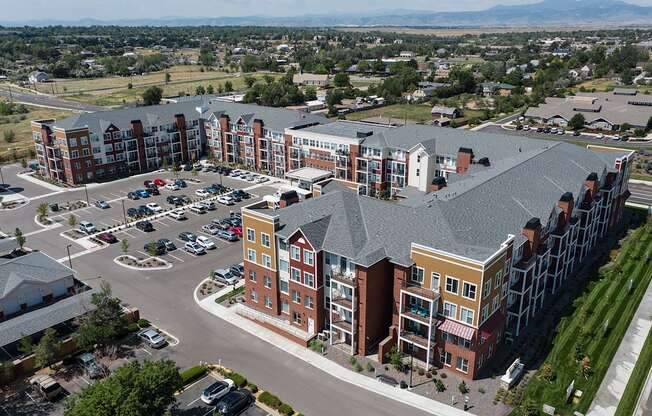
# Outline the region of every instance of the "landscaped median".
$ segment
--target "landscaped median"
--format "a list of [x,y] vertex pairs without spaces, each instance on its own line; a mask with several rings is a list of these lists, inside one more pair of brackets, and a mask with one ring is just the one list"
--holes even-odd
[[616,410],[615,416],[629,416],[633,415],[638,402],[640,400],[643,389],[652,366],[652,331],[647,337],[644,345],[633,370],[628,383]]
[[[627,330],[652,279],[652,221],[648,218],[644,225],[629,234],[613,261],[594,273],[581,296],[575,300],[571,314],[562,318],[557,327],[552,349],[542,365],[523,390],[519,414],[538,414],[544,404],[555,407],[557,414],[570,415],[577,411],[585,413],[591,404],[620,345]],[[582,392],[581,397],[572,394],[573,390]]]

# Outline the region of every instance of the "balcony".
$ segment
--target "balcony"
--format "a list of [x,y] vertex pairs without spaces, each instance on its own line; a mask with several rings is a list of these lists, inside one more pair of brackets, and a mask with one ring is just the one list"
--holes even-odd
[[400,336],[403,340],[420,346],[425,349],[429,349],[429,342],[428,338],[420,334],[414,332],[408,331],[401,331]]
[[353,334],[353,327],[352,322],[345,319],[340,316],[340,315],[333,313],[333,319],[331,323],[332,326],[343,331]]
[[335,305],[339,306],[352,311],[354,310],[354,305],[352,304],[352,300],[353,299],[342,296],[338,296],[336,297],[332,297],[334,298],[330,301]]
[[[431,321],[429,308],[416,305],[404,305],[402,310],[401,315],[407,318],[412,320],[417,321],[426,325],[430,325]],[[433,324],[437,321],[434,318],[432,322]]]
[[352,288],[356,286],[355,281],[355,276],[353,275],[337,272],[333,272],[331,279],[332,280],[339,283]]
[[420,287],[422,286],[411,285],[407,285],[402,287],[403,291],[411,295],[424,299],[424,298],[430,301],[436,301],[439,297],[439,293],[431,289]]

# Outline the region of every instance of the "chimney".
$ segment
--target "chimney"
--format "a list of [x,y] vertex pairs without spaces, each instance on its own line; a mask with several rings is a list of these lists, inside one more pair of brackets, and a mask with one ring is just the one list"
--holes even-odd
[[558,206],[562,212],[562,215],[560,215],[560,220],[558,223],[558,228],[562,229],[566,227],[569,222],[572,215],[573,206],[574,202],[573,200],[573,196],[571,192],[567,192],[563,194],[558,202]]
[[473,150],[469,148],[460,147],[458,151],[457,158],[457,164],[456,173],[465,173],[468,169],[472,161],[474,156],[473,154]]
[[593,172],[591,173],[590,173],[586,179],[584,184],[588,188],[589,192],[587,194],[587,199],[589,196],[591,200],[595,198],[597,195],[599,184],[597,173]]
[[528,239],[528,243],[525,247],[525,250],[523,256],[524,259],[529,259],[533,254],[537,252],[538,246],[540,241],[541,229],[542,227],[539,218],[533,217],[526,224],[521,233]]
[[293,190],[292,191],[288,191],[281,194],[279,198],[279,206],[280,208],[284,208],[291,205],[299,202],[299,198],[297,192]]
[[436,177],[435,177],[430,185],[429,192],[435,192],[447,186],[446,180],[444,177],[440,176]]

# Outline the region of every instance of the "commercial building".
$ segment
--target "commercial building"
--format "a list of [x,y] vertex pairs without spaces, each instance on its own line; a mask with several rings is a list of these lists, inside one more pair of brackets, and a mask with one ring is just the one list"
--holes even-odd
[[194,161],[211,150],[220,157],[234,151],[239,155],[231,161],[243,161],[266,169],[267,164],[258,162],[258,158],[269,161],[272,151],[267,152],[257,147],[261,142],[267,146],[275,138],[282,138],[285,127],[324,122],[324,117],[286,110],[212,100],[193,99],[170,104],[80,114],[60,120],[36,120],[32,122],[32,132],[41,173],[49,178],[72,185],[106,179],[158,169],[163,166]]
[[[377,353],[381,361],[394,344],[423,366],[442,365],[470,379],[492,370],[492,358],[502,343],[514,340],[542,310],[546,298],[556,295],[603,236],[619,221],[629,192],[627,188],[632,152],[597,148],[588,149],[571,144],[449,130],[449,136],[436,127],[421,126],[408,130],[367,126],[369,137],[383,136],[383,148],[393,148],[400,136],[406,141],[402,157],[407,181],[398,201],[390,202],[362,195],[365,185],[351,180],[359,170],[367,141],[353,146],[347,123],[334,123],[296,131],[308,140],[330,139],[337,156],[349,154],[352,167],[336,160],[336,176],[314,186],[314,197],[285,207],[260,201],[243,208],[243,250],[246,285],[246,304],[238,306],[239,313],[304,345],[317,336],[353,355]],[[448,160],[448,175],[442,175],[440,153],[449,154],[454,147],[457,158]],[[418,176],[437,169],[437,176],[426,175],[428,189],[420,190],[422,182],[409,180],[412,173]],[[388,167],[384,161],[378,167],[384,172]]]
[[634,89],[616,89],[610,92],[577,93],[576,95],[563,98],[550,97],[542,104],[537,107],[529,107],[525,114],[525,118],[530,118],[543,123],[565,127],[575,114],[582,114],[585,119],[585,127],[598,130],[617,130],[624,124],[628,124],[633,128],[645,128],[652,115],[652,96],[639,93]]

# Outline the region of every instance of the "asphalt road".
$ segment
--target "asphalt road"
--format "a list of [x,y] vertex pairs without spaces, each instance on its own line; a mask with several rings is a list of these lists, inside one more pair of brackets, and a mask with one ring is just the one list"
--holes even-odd
[[100,106],[67,100],[43,94],[38,94],[21,91],[12,88],[10,93],[8,86],[0,85],[0,96],[11,98],[16,102],[60,109],[85,112],[94,112],[107,110],[108,108]]
[[628,202],[636,203],[649,206],[652,206],[652,186],[644,184],[633,183],[629,183],[628,187],[631,193],[632,194],[628,200]]
[[[230,243],[213,238],[219,247],[198,258],[179,249],[164,257],[174,265],[171,269],[147,272],[127,269],[116,265],[112,259],[121,254],[119,243],[84,255],[84,248],[59,235],[67,229],[67,214],[58,219],[63,225],[58,228],[43,231],[33,221],[37,201],[54,201],[74,198],[83,199],[85,194],[83,189],[61,193],[34,200],[18,210],[0,214],[0,223],[18,224],[27,231],[27,247],[42,250],[63,262],[67,261],[66,245],[71,244],[72,264],[78,278],[96,288],[104,280],[111,284],[114,294],[128,304],[139,308],[143,317],[179,339],[180,343],[166,352],[184,369],[202,361],[217,362],[238,371],[260,387],[268,389],[299,411],[312,415],[425,415],[426,413],[341,381],[220,319],[211,315],[196,305],[192,293],[212,269],[225,267],[242,261],[242,242]],[[218,210],[202,215],[190,214],[188,220],[180,222],[169,218],[154,222],[155,232],[147,233],[132,229],[116,234],[117,238],[127,238],[130,244],[130,253],[138,255],[148,241],[161,238],[168,238],[180,246],[176,236],[182,231],[199,232],[200,227],[214,218],[222,218],[254,198],[232,207],[219,206]],[[104,199],[111,201],[111,209],[103,210],[93,207],[75,212],[80,220],[90,220],[100,226],[122,218],[122,201],[126,192],[142,186],[144,180],[171,174],[155,174],[134,177],[89,188],[89,200]],[[138,201],[125,201],[126,207],[154,201],[165,207],[164,197],[171,191],[162,191],[161,196]],[[235,179],[223,178],[224,185],[246,189],[252,184]],[[248,191],[260,197],[275,190],[270,184]],[[220,182],[217,174],[201,174],[198,178],[206,184]],[[197,186],[189,183],[190,187],[173,193],[192,196]],[[24,185],[26,192],[35,193],[35,184]],[[11,184],[17,179],[5,176],[5,180]],[[42,196],[51,193],[49,189],[41,189]]]

